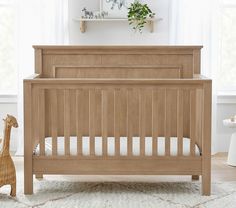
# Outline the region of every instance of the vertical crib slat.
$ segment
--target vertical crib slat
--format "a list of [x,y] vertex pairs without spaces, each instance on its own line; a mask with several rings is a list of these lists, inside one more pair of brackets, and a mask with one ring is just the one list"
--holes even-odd
[[196,127],[196,144],[200,145],[198,146],[201,147],[202,145],[202,119],[203,105],[202,107],[203,103],[203,93],[202,89],[198,89],[196,93],[197,94],[196,101],[196,124],[197,122]]
[[102,105],[102,128],[103,146],[103,156],[107,156],[108,154],[108,142],[107,140],[109,135],[114,137],[115,116],[115,93],[114,89],[106,89],[108,90],[103,90]]
[[102,141],[103,139],[102,144],[102,150],[103,156],[107,156],[107,138],[108,132],[107,134],[108,130],[108,92],[104,90],[102,92]]
[[95,90],[89,90],[89,128],[90,150],[90,156],[94,156],[95,154],[95,125],[94,121],[95,117],[95,105],[96,107],[95,98]]
[[76,99],[76,127],[77,143],[77,155],[80,156],[82,155],[82,132],[81,123],[80,125],[81,120],[78,118],[81,118],[80,112],[79,108],[81,107],[80,104],[81,106],[80,99],[80,90],[76,90],[76,95],[75,93]]
[[77,144],[77,155],[80,156],[83,154],[82,148],[83,142],[82,137],[85,136],[89,136],[89,123],[90,117],[89,112],[90,108],[89,99],[90,101],[89,89],[79,89],[77,90],[76,91],[76,126]]
[[115,89],[115,125],[114,129],[115,143],[115,154],[116,156],[120,156],[120,137],[122,136],[126,136],[127,134],[127,117],[128,119],[127,112],[127,89]]
[[152,142],[153,140],[152,149],[152,154],[153,156],[157,156],[157,148],[158,142],[157,144],[158,130],[158,101],[159,101],[158,98],[158,91],[154,89],[152,92],[152,113],[153,111],[152,116]]
[[65,155],[70,155],[70,92],[69,90],[65,90],[64,93],[64,130],[65,144],[64,142],[65,146]]
[[95,136],[101,136],[101,132],[102,124],[101,126],[102,118],[102,94],[100,89],[92,89],[90,90],[89,91],[89,127],[90,145],[90,156],[94,156],[95,154]]
[[51,128],[52,134],[52,155],[57,155],[57,123],[58,125],[57,120],[57,90],[52,90],[51,99],[51,124],[52,130]]
[[165,107],[166,105],[165,114],[165,156],[170,156],[170,140],[171,124],[171,93],[167,90],[165,90],[165,104],[166,102]]
[[145,155],[145,128],[146,130],[145,125],[146,125],[145,122],[146,119],[145,118],[146,99],[145,92],[144,90],[140,90],[140,98],[139,96],[140,100],[140,115],[139,119],[140,131],[140,155],[143,156]]
[[196,132],[196,90],[191,90],[190,95],[190,152],[191,156],[195,156],[195,148]]
[[132,151],[132,140],[129,140],[129,129],[128,131],[129,125],[128,126],[129,120],[129,109],[130,111],[129,106],[129,91],[131,90],[127,89],[125,93],[126,99],[126,110],[125,108],[126,112],[126,134],[125,134],[127,138],[127,155],[131,155],[129,153],[129,151]]
[[183,154],[183,113],[184,115],[183,108],[183,90],[178,90],[177,103],[177,130],[178,146],[178,156],[182,156]]
[[40,155],[44,156],[45,154],[45,91],[42,89],[40,89],[39,92],[39,116],[38,114],[39,118],[39,131],[40,147]]
[[128,112],[127,133],[128,136],[127,141],[128,139],[127,150],[128,157],[133,155],[133,149],[132,151],[133,143],[133,136],[138,135],[139,133],[139,94],[139,90],[135,90],[129,89],[128,92],[127,104]]
[[115,90],[115,130],[114,134],[115,140],[115,155],[118,156],[120,155],[120,121],[121,117],[120,119],[121,105],[121,91],[119,90]]
[[132,141],[133,133],[132,129],[133,131],[132,124],[132,106],[133,108],[132,103],[133,99],[132,95],[132,91],[130,90],[128,90],[127,101],[127,108],[128,114],[127,112],[128,117],[127,128],[127,154],[128,156],[132,156]]
[[39,90],[34,88],[32,91],[32,112],[35,112],[32,115],[32,134],[35,139],[36,140],[32,143],[32,147],[35,148],[35,144],[39,144],[40,143],[39,126],[38,128],[39,122],[39,114],[40,116],[39,111]]

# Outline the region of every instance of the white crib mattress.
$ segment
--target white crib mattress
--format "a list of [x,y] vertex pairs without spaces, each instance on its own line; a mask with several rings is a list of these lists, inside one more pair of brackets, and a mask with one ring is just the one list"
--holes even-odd
[[[82,155],[86,156],[90,156],[90,141],[89,137],[82,137]],[[107,137],[107,153],[110,157],[115,155],[115,141],[114,137]],[[140,156],[140,137],[133,137],[132,152],[134,156]],[[165,156],[165,137],[158,137],[157,152],[159,156]],[[57,137],[57,154],[60,156],[65,155],[64,141],[64,137]],[[170,152],[171,156],[177,156],[178,144],[176,137],[171,137],[170,142]],[[102,137],[95,137],[95,156],[102,156]],[[127,156],[127,137],[120,137],[120,156]],[[145,137],[145,156],[152,156],[152,137]],[[75,156],[77,155],[77,137],[70,137],[70,155]],[[190,138],[183,138],[183,156],[190,156]],[[52,138],[48,136],[45,140],[45,152],[46,156],[52,155]],[[200,151],[199,147],[195,144],[195,153],[198,157],[200,155]],[[35,149],[35,154],[39,156],[39,145],[37,145]]]

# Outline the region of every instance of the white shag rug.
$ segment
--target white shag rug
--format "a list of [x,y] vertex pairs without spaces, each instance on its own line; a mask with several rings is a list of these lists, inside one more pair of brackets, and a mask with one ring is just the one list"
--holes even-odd
[[188,208],[192,207],[197,208],[211,207],[216,208],[236,208],[236,182],[232,182],[212,183],[212,195],[209,197],[205,196],[201,196],[200,192],[201,186],[200,182],[177,182],[145,183],[110,182],[110,183],[95,182],[87,183],[64,181],[56,181],[44,179],[41,181],[34,180],[34,195],[26,196],[23,193],[23,187],[20,181],[18,184],[17,198],[13,198],[9,196],[9,192],[10,188],[6,186],[0,189],[0,208],[27,208],[31,207],[36,208],[58,208],[62,207],[69,208],[125,208],[127,207],[132,208]]

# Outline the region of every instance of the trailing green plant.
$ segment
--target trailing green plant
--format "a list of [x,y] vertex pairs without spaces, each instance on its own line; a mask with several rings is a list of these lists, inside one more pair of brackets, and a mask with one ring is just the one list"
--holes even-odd
[[148,6],[147,4],[142,4],[139,0],[135,0],[134,3],[132,3],[128,9],[128,17],[129,25],[132,25],[132,28],[136,31],[138,30],[141,34],[143,28],[147,22],[147,19],[150,19],[154,17],[155,15]]

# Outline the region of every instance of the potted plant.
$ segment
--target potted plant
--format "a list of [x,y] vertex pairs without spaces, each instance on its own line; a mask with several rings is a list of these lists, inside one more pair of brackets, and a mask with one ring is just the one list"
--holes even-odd
[[147,18],[148,19],[154,18],[155,15],[148,6],[147,4],[142,4],[139,0],[135,0],[134,3],[132,3],[128,9],[128,19],[129,25],[132,25],[132,28],[136,31],[138,30],[141,34],[143,28],[147,22]]

